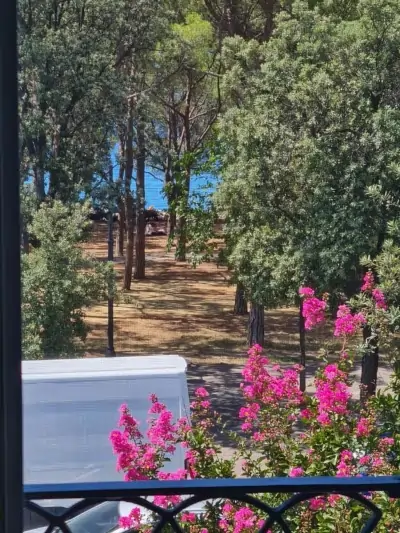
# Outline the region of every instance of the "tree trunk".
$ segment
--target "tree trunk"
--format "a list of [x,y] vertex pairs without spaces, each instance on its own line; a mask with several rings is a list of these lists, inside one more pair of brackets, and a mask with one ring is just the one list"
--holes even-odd
[[134,279],[145,279],[145,230],[146,226],[145,213],[145,138],[143,122],[139,118],[137,126],[137,162],[136,185],[136,225],[135,262]]
[[254,344],[258,344],[264,347],[264,308],[262,305],[251,303],[249,318],[248,331],[248,342],[249,346],[253,346]]
[[176,259],[179,261],[186,261],[187,247],[187,221],[186,212],[188,207],[189,201],[190,176],[191,172],[189,168],[185,170],[184,190],[180,191],[181,196],[179,201],[181,204],[180,208],[181,212],[178,222],[178,233],[176,255]]
[[299,309],[299,333],[300,355],[300,364],[303,368],[300,373],[299,381],[300,389],[303,393],[306,388],[306,338],[305,321],[303,315],[303,300],[300,300]]
[[135,230],[134,209],[134,205],[133,198],[131,192],[125,194],[125,199],[127,234],[124,277],[123,286],[123,290],[130,290],[131,288],[132,277],[134,262],[134,238]]
[[[179,192],[180,214],[178,224],[178,234],[176,256],[177,261],[186,261],[187,235],[187,210],[189,201],[191,170],[191,164],[186,164],[184,168],[184,174],[183,187]],[[187,84],[185,104],[183,125],[185,144],[185,156],[190,157],[192,147],[191,138],[190,118],[192,89],[192,71],[187,71]]]
[[248,314],[248,308],[243,285],[239,282],[236,286],[235,300],[234,309],[234,314],[237,315],[244,315]]
[[37,162],[34,166],[34,176],[33,178],[36,196],[37,202],[39,206],[44,200],[46,195],[45,190],[45,171],[44,167],[45,163],[46,139],[45,134],[41,133],[37,140]]
[[119,174],[117,184],[120,195],[117,202],[118,210],[118,234],[116,240],[116,256],[121,257],[124,255],[125,236],[126,230],[126,224],[125,207],[123,198],[122,193],[122,185],[124,181],[125,174],[126,168],[126,162],[125,137],[122,133],[120,136],[120,161]]
[[133,170],[133,97],[129,101],[129,109],[127,125],[126,161],[125,192],[125,214],[127,229],[127,240],[125,262],[125,266],[123,286],[123,290],[130,290],[131,286],[133,266],[134,262],[134,224],[133,201],[131,189]]
[[125,239],[126,228],[126,224],[125,207],[123,199],[122,198],[118,200],[118,233],[116,241],[116,256],[123,257],[124,253]]
[[378,338],[373,333],[370,326],[365,326],[363,329],[363,335],[365,347],[365,351],[362,360],[361,380],[360,397],[361,402],[364,403],[371,396],[375,395],[376,391],[379,365],[379,351]]
[[175,188],[173,181],[172,170],[172,164],[171,157],[169,154],[167,157],[164,180],[165,186],[167,193],[168,211],[167,234],[170,241],[174,239],[176,227],[176,223],[175,200],[176,199]]
[[168,213],[167,232],[168,238],[170,241],[174,239],[175,235],[176,227],[176,214],[169,209],[171,208],[168,208],[169,212]]

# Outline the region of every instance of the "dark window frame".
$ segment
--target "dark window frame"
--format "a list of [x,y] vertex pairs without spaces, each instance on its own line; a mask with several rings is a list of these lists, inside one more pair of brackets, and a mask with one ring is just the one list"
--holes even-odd
[[0,20],[0,381],[0,533],[21,533],[23,525],[22,430],[21,346],[21,288],[20,263],[19,161],[18,118],[18,100],[17,21],[17,0],[2,0]]

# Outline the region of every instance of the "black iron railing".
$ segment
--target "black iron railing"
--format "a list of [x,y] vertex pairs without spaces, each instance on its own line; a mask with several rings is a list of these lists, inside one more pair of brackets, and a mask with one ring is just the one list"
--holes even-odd
[[[275,525],[284,533],[292,533],[293,531],[287,521],[285,515],[296,506],[315,497],[336,494],[345,496],[360,503],[369,513],[360,533],[372,533],[382,518],[382,512],[364,495],[372,491],[384,492],[391,498],[400,498],[400,476],[390,477],[333,478],[324,477],[318,478],[220,479],[207,479],[183,481],[165,481],[67,484],[55,485],[25,485],[25,508],[42,518],[48,526],[47,533],[56,530],[66,533],[74,533],[83,531],[96,532],[94,506],[110,502],[127,502],[147,509],[159,517],[152,525],[152,532],[162,532],[166,526],[177,532],[182,531],[176,520],[177,516],[186,509],[207,500],[229,500],[246,504],[259,510],[266,518],[260,532],[265,532]],[[151,497],[156,495],[179,495],[185,498],[171,510],[159,507],[153,503]],[[42,506],[40,500],[55,500],[75,499],[79,501],[63,512],[52,512]],[[288,495],[284,502],[275,507],[269,506],[259,497],[264,494],[283,494]],[[87,530],[75,519],[90,508],[92,512],[89,522],[90,526]]]

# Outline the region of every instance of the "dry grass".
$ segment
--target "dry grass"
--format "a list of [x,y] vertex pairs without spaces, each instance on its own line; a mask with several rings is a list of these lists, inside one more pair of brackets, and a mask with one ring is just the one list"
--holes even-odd
[[[132,290],[128,293],[120,294],[119,301],[115,308],[115,348],[118,354],[158,354],[163,353],[183,355],[190,362],[211,364],[226,363],[243,363],[246,348],[246,331],[247,317],[233,316],[234,287],[230,285],[227,270],[214,264],[203,264],[194,269],[186,264],[176,262],[172,253],[166,252],[166,237],[148,237],[146,247],[146,280],[132,282]],[[286,308],[266,312],[267,349],[278,360],[290,362],[298,360],[297,309]],[[103,355],[106,346],[107,324],[107,304],[105,302],[87,310],[87,321],[93,328],[86,342],[88,355]],[[100,260],[107,258],[107,241],[106,224],[97,223],[86,249]],[[316,357],[317,347],[326,336],[326,330],[320,330],[309,340],[308,355]],[[121,286],[124,263],[123,258],[116,258],[115,265],[119,286]]]

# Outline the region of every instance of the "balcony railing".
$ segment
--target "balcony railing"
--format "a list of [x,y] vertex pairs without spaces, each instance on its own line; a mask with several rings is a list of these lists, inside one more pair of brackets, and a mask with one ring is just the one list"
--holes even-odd
[[[368,512],[368,518],[359,533],[372,533],[382,519],[382,513],[366,496],[371,492],[384,492],[391,498],[400,498],[400,476],[390,477],[332,478],[328,477],[312,478],[222,479],[206,479],[182,481],[164,481],[68,484],[48,485],[25,485],[25,508],[41,517],[48,526],[46,533],[56,530],[66,533],[81,533],[82,529],[73,530],[71,519],[96,505],[106,502],[127,502],[145,508],[159,517],[151,524],[153,532],[162,532],[166,526],[177,532],[182,531],[175,518],[186,509],[207,500],[228,500],[241,502],[259,510],[266,517],[259,533],[264,533],[274,526],[284,533],[294,533],[285,517],[286,513],[301,503],[316,497],[332,494],[342,495],[361,504]],[[153,504],[151,497],[156,495],[178,495],[186,498],[172,509],[165,509]],[[54,500],[73,499],[79,501],[61,513],[52,513],[42,505],[40,500]],[[283,494],[287,496],[284,502],[276,507],[269,506],[260,499],[263,494]]]

